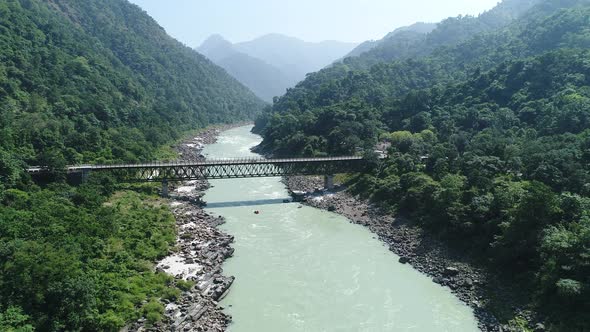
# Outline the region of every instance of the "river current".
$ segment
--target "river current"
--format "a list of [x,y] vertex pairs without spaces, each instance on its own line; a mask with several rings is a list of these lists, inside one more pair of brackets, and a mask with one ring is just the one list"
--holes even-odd
[[[249,179],[213,180],[204,198],[208,204],[207,212],[224,217],[227,222],[220,228],[235,237],[235,254],[224,265],[224,274],[236,276],[236,280],[221,304],[234,319],[229,332],[362,331],[411,331],[424,332],[450,331],[457,332],[478,331],[476,320],[471,309],[460,301],[447,289],[437,284],[408,265],[399,264],[397,256],[392,253],[366,228],[350,223],[348,219],[332,213],[294,203],[284,204],[283,199],[289,198],[287,190],[278,177]],[[217,143],[205,147],[204,154],[209,158],[256,157],[249,149],[260,143],[261,138],[251,133],[249,126],[232,129],[222,133]]]

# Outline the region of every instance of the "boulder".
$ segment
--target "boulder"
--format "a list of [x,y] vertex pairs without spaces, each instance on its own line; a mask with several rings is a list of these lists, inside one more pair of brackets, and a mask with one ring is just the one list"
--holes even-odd
[[455,276],[459,274],[459,270],[455,267],[449,266],[444,269],[443,274],[446,276]]
[[541,323],[537,323],[535,326],[533,331],[536,332],[542,332],[546,331],[546,329],[545,325]]
[[410,259],[407,257],[401,257],[400,256],[399,261],[402,264],[406,264],[410,262]]

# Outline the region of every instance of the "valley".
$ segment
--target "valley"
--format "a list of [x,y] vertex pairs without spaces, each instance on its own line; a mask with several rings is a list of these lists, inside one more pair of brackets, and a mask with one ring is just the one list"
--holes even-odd
[[[470,6],[472,13],[443,18],[440,2],[404,4],[405,20],[401,21],[395,2],[376,0],[359,7],[353,2],[335,5],[306,1],[279,8],[262,0],[221,8],[217,2],[144,3],[140,0],[6,0],[0,2],[0,331],[463,331],[584,332],[590,327],[590,0],[504,0],[493,6]],[[219,158],[246,173],[217,175],[199,162]],[[142,165],[153,169],[132,171],[127,177],[110,170],[115,165]],[[74,182],[67,169],[88,169],[97,164],[107,171],[86,172]],[[331,167],[328,163],[354,160],[364,167]],[[260,173],[245,158],[263,158]],[[172,162],[177,170],[153,168]]]

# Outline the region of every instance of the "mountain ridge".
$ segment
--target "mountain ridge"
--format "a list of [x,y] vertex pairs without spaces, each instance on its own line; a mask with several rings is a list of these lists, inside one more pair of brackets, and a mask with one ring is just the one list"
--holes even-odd
[[328,65],[352,48],[355,43],[344,43],[336,41],[307,42],[297,38],[274,33],[270,33],[249,41],[232,44],[219,34],[214,34],[207,38],[196,50],[206,56],[225,69],[233,76],[248,87],[264,100],[272,102],[274,97],[278,97],[284,94],[288,88],[292,87],[305,77],[307,73],[316,71]]

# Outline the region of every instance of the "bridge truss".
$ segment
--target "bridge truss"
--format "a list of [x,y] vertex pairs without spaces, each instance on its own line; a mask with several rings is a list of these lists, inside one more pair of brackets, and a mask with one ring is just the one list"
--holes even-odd
[[[361,172],[367,168],[367,161],[361,157],[348,157],[308,158],[276,159],[267,159],[255,158],[206,160],[199,162],[145,163],[141,164],[105,165],[91,165],[68,167],[67,172],[71,174],[81,173],[83,178],[92,172],[109,172],[121,181],[126,182],[152,182],[175,181],[214,179],[246,178],[259,177],[276,177],[294,175],[332,175],[340,173],[350,173]],[[43,172],[43,168],[30,168],[29,172],[34,173]]]

